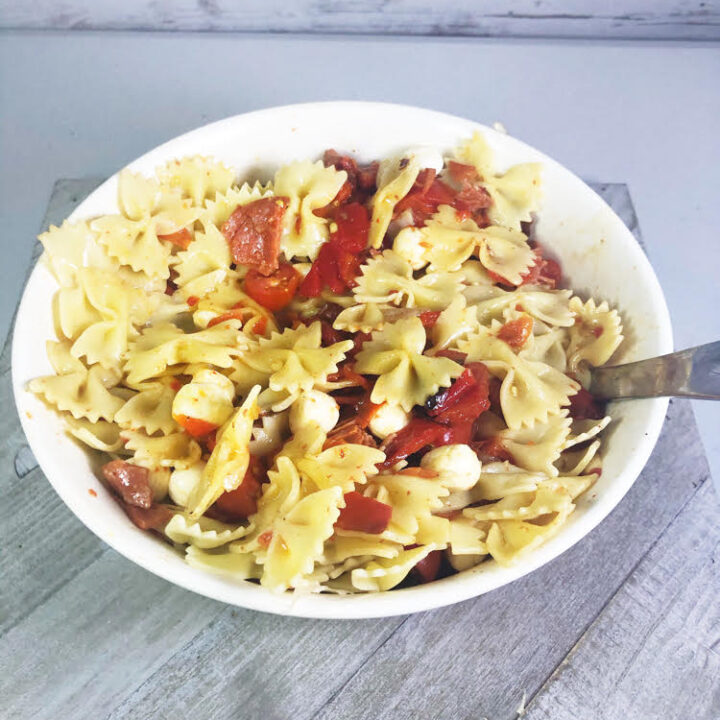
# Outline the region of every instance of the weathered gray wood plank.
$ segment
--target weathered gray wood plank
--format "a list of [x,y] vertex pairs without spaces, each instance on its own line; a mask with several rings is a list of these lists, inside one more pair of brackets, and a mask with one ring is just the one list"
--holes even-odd
[[367,662],[372,662],[376,652],[404,621],[398,617],[358,621],[320,621],[279,617],[237,609],[227,609],[215,622],[158,670],[141,688],[110,714],[107,720],[131,720],[140,716],[173,720],[184,718],[228,719],[237,718],[272,720],[302,720],[313,717],[344,684]]
[[710,482],[706,482],[630,577],[529,706],[525,720],[575,720],[583,716],[600,720],[627,717],[639,720],[682,718],[713,719],[720,717],[720,530],[720,508]]
[[328,706],[317,716],[317,720],[364,718],[362,707],[378,708],[375,717],[399,720],[432,716],[433,709],[442,709],[441,717],[511,719],[525,692],[530,699],[570,650],[583,630],[594,620],[634,568],[708,476],[707,465],[687,402],[673,402],[660,441],[644,471],[624,500],[601,525],[561,557],[523,579],[480,598],[429,613],[412,616]]
[[[0,477],[0,613],[0,635],[83,569],[103,552],[105,546],[76,519],[50,487],[28,447],[17,417],[10,380],[10,339],[0,357],[0,396],[7,411],[0,414],[0,451],[5,461]],[[61,180],[56,185],[41,228],[46,229],[50,223],[58,223],[99,183],[99,179]],[[39,242],[32,258],[34,259],[39,251]]]
[[1,0],[0,5],[0,27],[11,28],[122,30],[290,32],[299,33],[349,33],[510,37],[564,37],[631,38],[712,40],[720,38],[720,10],[717,0],[625,0],[621,3],[599,4],[590,0],[518,0],[512,4],[480,3],[475,0],[456,0],[452,3],[439,3],[433,0],[374,0],[370,2],[329,2],[325,0],[300,0],[290,3],[280,0],[238,3],[231,0],[160,0],[150,3],[140,0],[128,0],[118,3],[83,0],[39,0],[29,3],[18,0]]
[[157,669],[223,610],[220,603],[194,595],[143,571],[109,549],[4,636],[0,646],[0,696],[3,700],[2,718],[24,720],[31,718],[79,720],[104,717],[110,709]]

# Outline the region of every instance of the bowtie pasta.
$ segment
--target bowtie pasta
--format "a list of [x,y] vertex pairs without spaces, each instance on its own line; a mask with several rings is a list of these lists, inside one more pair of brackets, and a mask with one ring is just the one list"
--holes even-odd
[[372,592],[431,581],[485,562],[512,563],[558,531],[601,471],[600,434],[611,420],[583,386],[590,367],[607,363],[623,339],[617,311],[561,288],[561,269],[533,236],[533,217],[541,208],[541,166],[533,163],[499,169],[484,136],[477,134],[446,155],[422,147],[367,165],[328,149],[322,160],[297,161],[278,169],[272,179],[238,184],[234,170],[209,157],[174,159],[148,177],[126,170],[118,176],[118,213],[52,228],[41,235],[46,263],[58,283],[54,309],[58,339],[46,347],[54,373],[31,381],[29,388],[65,418],[68,434],[105,458],[102,472],[108,488],[134,523],[171,541],[191,565],[277,591]]

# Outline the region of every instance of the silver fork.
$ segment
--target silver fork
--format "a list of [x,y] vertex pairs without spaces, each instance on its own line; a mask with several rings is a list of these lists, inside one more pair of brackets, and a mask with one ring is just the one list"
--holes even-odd
[[711,343],[662,356],[616,366],[596,368],[592,370],[589,391],[596,397],[602,399],[645,398],[670,396],[720,400],[720,341]]

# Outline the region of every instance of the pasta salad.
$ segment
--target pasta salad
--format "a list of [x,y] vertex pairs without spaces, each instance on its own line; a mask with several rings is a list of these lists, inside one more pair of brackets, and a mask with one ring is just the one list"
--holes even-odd
[[611,420],[585,388],[589,367],[605,364],[623,340],[619,315],[604,302],[584,301],[563,287],[561,268],[534,236],[534,217],[542,205],[541,166],[535,163],[496,168],[490,146],[479,132],[448,153],[421,147],[367,165],[329,149],[319,161],[297,161],[279,168],[269,182],[237,183],[235,171],[212,158],[195,156],[170,161],[149,177],[125,170],[118,177],[118,213],[53,227],[41,235],[45,261],[59,285],[53,305],[57,339],[46,344],[54,374],[32,380],[28,387],[63,417],[69,434],[101,456],[104,482],[133,523],[174,543],[191,565],[238,580],[258,582],[272,591],[373,592],[430,581],[491,561],[509,565],[558,531],[601,472],[600,434]]

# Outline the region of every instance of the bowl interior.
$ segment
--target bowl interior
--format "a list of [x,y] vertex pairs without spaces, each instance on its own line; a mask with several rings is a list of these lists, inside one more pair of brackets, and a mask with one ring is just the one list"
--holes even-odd
[[[542,161],[544,198],[537,228],[538,239],[558,257],[572,288],[580,294],[606,300],[622,313],[626,339],[618,359],[626,362],[672,351],[669,316],[659,284],[641,248],[613,211],[577,177],[549,158],[517,140],[470,121],[423,109],[374,103],[317,103],[269,109],[231,118],[200,128],[153,150],[129,165],[135,171],[149,173],[169,159],[194,154],[212,155],[237,169],[240,179],[269,178],[276,167],[294,159],[318,158],[329,146],[368,161],[417,145],[430,145],[447,151],[476,130],[482,130],[493,149],[499,169],[524,161]],[[93,532],[123,555],[158,575],[201,594],[244,607],[298,616],[347,618],[383,616],[427,609],[475,596],[513,580],[551,560],[591,530],[615,506],[641,471],[657,439],[667,407],[667,400],[648,400],[612,404],[613,432],[604,447],[604,472],[594,487],[578,501],[577,508],[559,534],[509,569],[489,562],[464,573],[425,586],[377,594],[352,596],[273,594],[254,584],[229,580],[192,568],[168,545],[135,528],[92,473],[89,455],[64,433],[60,419],[24,387],[31,378],[53,372],[45,354],[45,341],[55,338],[52,317],[52,297],[58,285],[41,262],[31,273],[16,319],[12,361],[13,385],[20,419],[39,464],[62,499]],[[95,190],[72,214],[74,221],[116,211],[117,175]]]

